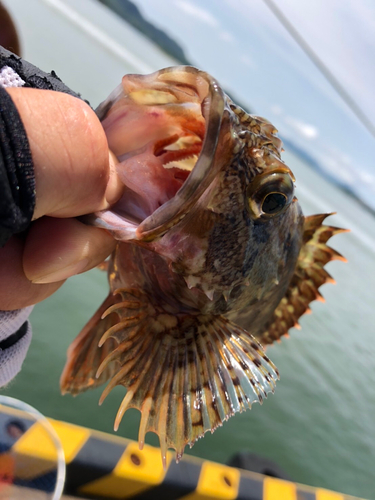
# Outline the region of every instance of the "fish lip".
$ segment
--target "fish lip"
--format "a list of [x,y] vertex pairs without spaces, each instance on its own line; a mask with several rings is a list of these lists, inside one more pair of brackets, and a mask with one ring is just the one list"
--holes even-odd
[[[171,72],[171,78],[177,71],[194,73],[208,82],[208,93],[202,101],[202,113],[206,123],[206,128],[202,148],[195,166],[184,183],[175,195],[139,224],[135,232],[137,241],[151,241],[162,235],[181,220],[195,204],[214,179],[216,172],[212,167],[219,138],[225,106],[225,94],[218,82],[210,75],[192,66],[172,66],[156,72],[161,76]],[[100,104],[96,111],[99,118],[103,121],[108,111]]]

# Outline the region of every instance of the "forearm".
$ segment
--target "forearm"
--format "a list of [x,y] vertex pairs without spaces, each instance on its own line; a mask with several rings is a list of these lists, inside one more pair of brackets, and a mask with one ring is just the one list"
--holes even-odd
[[[12,235],[24,231],[30,223],[35,203],[34,177],[31,156],[25,131],[16,109],[6,91],[0,85],[0,246],[3,246]],[[29,307],[21,310],[11,311],[0,311],[0,386],[6,385],[20,370],[28,349],[31,339],[31,328],[27,319],[33,307]]]
[[[0,247],[5,245],[12,236],[22,238],[22,234],[27,230],[31,222],[35,206],[35,185],[33,163],[26,132],[21,119],[6,89],[12,87],[25,87],[52,90],[67,93],[76,97],[80,97],[62,83],[54,73],[46,73],[8,51],[0,47]],[[31,328],[27,319],[33,307],[11,311],[0,311],[0,386],[7,384],[20,370],[31,340]]]

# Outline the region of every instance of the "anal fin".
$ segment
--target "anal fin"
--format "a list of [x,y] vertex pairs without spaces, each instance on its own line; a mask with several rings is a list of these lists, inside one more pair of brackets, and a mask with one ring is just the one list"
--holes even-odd
[[220,316],[181,314],[174,315],[151,303],[147,295],[136,290],[117,290],[121,297],[119,303],[109,309],[108,314],[116,313],[120,320],[105,334],[103,347],[110,341],[115,340],[117,348],[102,362],[99,374],[116,361],[116,371],[103,393],[102,402],[115,385],[122,385],[128,389],[116,416],[115,429],[119,426],[124,413],[130,408],[136,408],[142,412],[139,434],[139,443],[142,448],[147,432],[154,432],[159,436],[162,459],[165,464],[167,448],[175,448],[177,461],[181,458],[186,445],[191,445],[207,431],[213,431],[236,412],[250,408],[253,402],[262,403],[267,394],[274,391],[278,372],[257,341],[246,331]]

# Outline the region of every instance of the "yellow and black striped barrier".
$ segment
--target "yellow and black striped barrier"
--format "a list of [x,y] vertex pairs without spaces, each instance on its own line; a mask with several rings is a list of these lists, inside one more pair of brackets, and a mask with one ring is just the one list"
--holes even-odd
[[[177,465],[174,460],[174,454],[168,453],[167,469],[163,470],[159,449],[146,445],[143,451],[139,451],[137,442],[55,420],[49,420],[61,441],[64,450],[66,463],[66,476],[65,493],[79,497],[115,499],[134,498],[138,500],[172,500],[177,499],[192,500],[233,499],[251,500],[355,500],[353,497],[318,488],[314,488],[275,478],[187,456]],[[41,424],[33,422],[26,413],[0,405],[0,482],[13,481],[29,488],[40,488],[45,477],[56,473],[56,449],[48,439]],[[21,467],[14,467],[14,456]]]

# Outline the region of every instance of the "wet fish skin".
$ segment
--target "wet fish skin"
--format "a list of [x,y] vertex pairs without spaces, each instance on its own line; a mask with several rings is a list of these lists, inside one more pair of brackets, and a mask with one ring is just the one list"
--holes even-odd
[[[273,125],[263,118],[250,115],[233,103],[211,76],[192,67],[174,67],[147,76],[133,75],[125,76],[122,83],[98,109],[110,146],[121,161],[117,169],[126,186],[124,197],[110,210],[88,216],[87,222],[110,231],[119,242],[109,264],[110,295],[70,348],[61,383],[63,392],[77,393],[110,380],[101,399],[101,403],[115,385],[123,385],[127,391],[116,418],[116,429],[128,407],[138,408],[142,413],[139,441],[142,448],[147,431],[158,433],[164,465],[167,448],[174,448],[179,461],[186,444],[191,445],[207,431],[215,429],[236,412],[244,410],[274,391],[278,372],[256,339],[269,344],[283,336],[308,309],[309,302],[319,297],[318,287],[331,279],[323,267],[330,260],[341,257],[326,245],[328,238],[342,230],[322,225],[324,215],[305,218],[294,194],[294,174],[280,159],[282,144]],[[191,158],[196,158],[195,166],[191,166]]]

